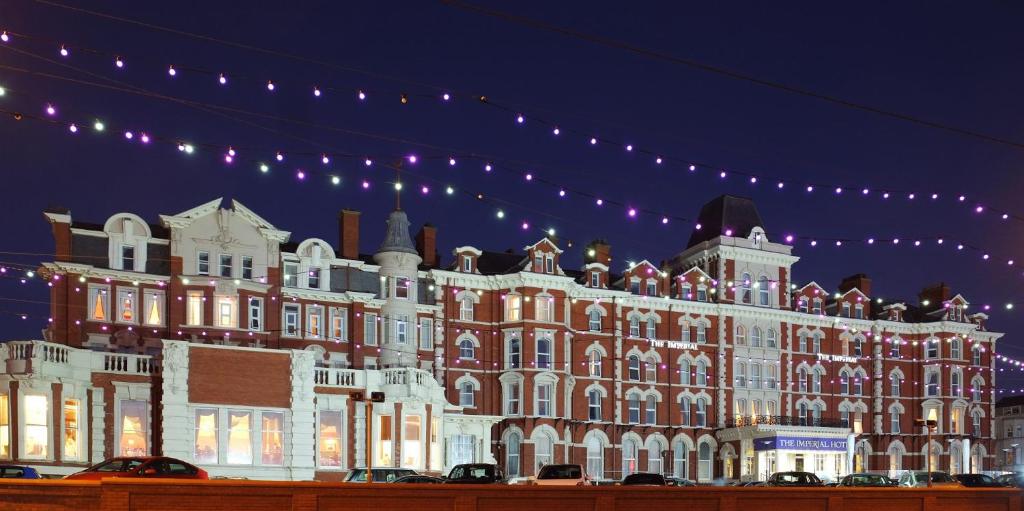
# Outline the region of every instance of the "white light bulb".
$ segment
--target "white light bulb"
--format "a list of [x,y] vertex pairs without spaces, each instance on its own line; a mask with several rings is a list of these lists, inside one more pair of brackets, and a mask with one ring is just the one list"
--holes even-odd
[[319,88],[314,86],[313,93],[315,97],[319,97],[321,96],[321,92]]
[[372,165],[372,160],[368,158],[364,160],[364,165],[368,167]]
[[172,64],[168,69],[168,74],[173,77],[174,75],[175,77],[177,73]]
[[267,86],[268,91],[273,91],[275,90],[275,86],[273,82],[272,81],[268,81]]
[[394,185],[394,189],[397,191],[401,191],[403,186],[401,182],[396,182]]
[[123,68],[124,66],[124,62],[120,57],[116,57],[115,60],[115,66],[118,68]]
[[446,189],[446,193],[449,195],[451,195],[454,193],[454,189],[450,186],[449,185]]
[[331,180],[332,184],[337,185],[339,185],[341,182],[341,178],[338,176],[332,176]]
[[5,43],[9,41],[9,36],[7,32],[3,31],[0,35],[0,41],[5,42]]
[[275,157],[277,161],[281,162],[284,158],[283,154],[281,152],[277,152]]
[[227,84],[227,80],[226,76],[222,73],[221,73],[218,78],[218,82],[222,85],[226,85]]
[[97,120],[97,121],[94,122],[94,129],[97,131],[102,131],[106,128],[103,122]]
[[0,97],[1,97],[5,96],[6,92],[5,88],[1,87],[0,88]]
[[327,163],[328,165],[330,161],[328,156],[325,154],[324,154],[321,159],[322,163],[326,165]]
[[269,172],[269,167],[267,164],[263,163],[261,163],[259,167],[259,168],[262,173],[266,173]]
[[69,55],[69,52],[64,45],[61,45],[59,52],[61,56],[66,57]]
[[358,99],[361,100],[365,100],[366,98],[366,94],[361,90],[359,91],[358,92]]

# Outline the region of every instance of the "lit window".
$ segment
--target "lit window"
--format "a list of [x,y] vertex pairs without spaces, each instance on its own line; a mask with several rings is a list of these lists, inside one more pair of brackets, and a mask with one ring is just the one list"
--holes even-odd
[[417,469],[423,469],[421,430],[421,417],[418,415],[409,415],[405,417],[404,429],[402,439],[402,467],[407,467]]
[[341,468],[342,464],[342,456],[341,452],[342,446],[342,420],[340,411],[319,411],[319,446],[318,448],[319,466],[325,468]]
[[89,312],[89,320],[102,322],[109,321],[110,316],[109,309],[109,288],[105,286],[97,286],[89,285],[89,300],[88,304]]
[[295,304],[288,304],[283,307],[284,325],[284,335],[291,336],[299,336],[299,305]]
[[537,367],[544,369],[551,369],[553,361],[552,348],[552,343],[550,339],[542,338],[537,340]]
[[155,326],[159,326],[163,324],[164,297],[164,291],[146,290],[144,294],[143,311],[145,324]]
[[307,287],[311,289],[320,289],[320,282],[321,268],[310,268],[307,273]]
[[194,290],[187,292],[187,296],[186,325],[193,326],[199,326],[203,324],[203,319],[204,299],[202,291]]
[[519,295],[507,295],[505,301],[505,316],[506,321],[521,321],[521,303],[522,297]]
[[23,457],[27,459],[46,459],[48,455],[50,438],[49,429],[49,402],[47,396],[39,395],[25,395],[23,399],[24,408],[23,412],[25,417],[24,421],[25,427],[23,432],[24,442]]
[[121,400],[120,405],[120,417],[118,423],[120,430],[118,441],[119,448],[117,452],[119,456],[145,456],[149,454],[148,445],[148,427],[149,421],[148,402],[139,400]]
[[364,341],[366,345],[377,345],[377,315],[375,314],[368,313],[364,315]]
[[260,298],[249,298],[249,330],[254,331],[260,331],[262,326],[262,318],[263,300]]
[[228,411],[228,418],[229,422],[228,429],[227,454],[226,458],[228,464],[252,464],[253,460],[252,445],[252,435],[251,412],[247,411]]
[[135,271],[135,246],[122,245],[121,250],[121,269],[128,271]]
[[433,320],[428,318],[421,318],[419,325],[419,348],[422,350],[428,350],[432,349],[434,344],[433,337]]
[[454,434],[450,439],[448,443],[448,463],[452,465],[472,463],[477,459],[475,455],[476,449],[476,440],[474,435],[460,434]]
[[469,407],[474,407],[474,385],[468,381],[464,381],[459,388],[459,402],[460,406]]
[[279,412],[261,412],[261,463],[264,465],[283,465],[284,458],[283,453],[284,444],[283,441],[283,413]]
[[229,254],[221,254],[219,258],[219,277],[231,278],[233,275],[233,256]]
[[129,323],[136,323],[137,292],[133,289],[118,288],[117,293],[118,298],[117,307],[118,315],[116,319],[118,322]]
[[204,251],[200,251],[197,255],[197,275],[209,275],[210,271],[210,257],[209,252]]
[[0,459],[11,459],[12,455],[11,448],[10,405],[10,397],[6,394],[0,394]]
[[253,277],[253,256],[242,256],[242,272],[241,279],[251,280]]
[[218,413],[216,409],[197,409],[195,412],[195,445],[194,462],[201,464],[214,464],[218,463]]
[[336,341],[347,341],[347,310],[339,308],[330,308],[330,339]]
[[64,438],[63,459],[72,461],[82,459],[84,454],[82,447],[82,441],[80,416],[81,412],[81,402],[76,399],[68,399],[64,401],[63,419],[64,421]]
[[217,312],[217,326],[225,328],[237,328],[237,301],[234,297],[224,296],[216,296]]
[[323,338],[323,308],[319,306],[307,306],[306,337],[311,338]]
[[536,300],[536,319],[541,322],[549,322],[553,321],[554,299],[551,297],[539,296]]
[[433,471],[437,471],[441,470],[441,456],[442,452],[441,443],[441,439],[442,435],[440,418],[436,417],[431,417],[430,436],[430,465],[429,469]]
[[283,284],[284,287],[298,287],[298,269],[299,267],[297,263],[284,263]]
[[553,441],[550,437],[545,434],[540,434],[534,442],[535,449],[535,461],[538,472],[545,465],[552,463],[554,450]]

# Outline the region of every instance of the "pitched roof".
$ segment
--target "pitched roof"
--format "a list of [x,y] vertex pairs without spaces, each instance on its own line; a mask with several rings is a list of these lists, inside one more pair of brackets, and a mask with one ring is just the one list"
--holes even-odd
[[755,226],[764,229],[764,225],[754,202],[748,198],[729,195],[722,195],[705,204],[701,209],[697,220],[701,228],[692,231],[687,248],[713,239],[721,235],[727,230],[731,229],[736,237],[747,237]]
[[484,275],[504,274],[518,272],[525,260],[526,255],[510,252],[494,252],[485,250],[477,259],[477,268],[480,273]]

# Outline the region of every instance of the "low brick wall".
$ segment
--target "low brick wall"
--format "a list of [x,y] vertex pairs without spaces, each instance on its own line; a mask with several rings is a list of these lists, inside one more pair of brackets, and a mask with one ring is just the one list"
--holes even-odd
[[686,488],[622,487],[566,487],[349,484],[304,482],[207,481],[191,482],[148,480],[110,480],[100,482],[48,481],[0,481],[0,510],[39,511],[237,511],[327,511],[340,510],[407,511],[533,511],[539,509],[554,509],[560,511],[705,511],[759,511],[782,510],[805,511],[1022,511],[1022,492],[1014,489],[923,489],[751,488],[694,487]]

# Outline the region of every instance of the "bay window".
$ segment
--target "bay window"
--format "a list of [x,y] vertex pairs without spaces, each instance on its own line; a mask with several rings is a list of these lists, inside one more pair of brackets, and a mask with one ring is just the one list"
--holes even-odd
[[328,411],[324,410],[319,412],[318,417],[319,421],[318,430],[319,434],[318,445],[318,463],[321,468],[338,469],[342,468],[342,422],[341,411]]
[[422,418],[418,415],[409,415],[405,417],[402,441],[402,467],[408,467],[416,469],[423,469],[422,446]]
[[118,436],[118,456],[144,456],[149,455],[148,442],[149,423],[148,402],[140,400],[121,400],[119,404],[119,411],[120,415],[117,424],[120,430]]
[[218,432],[219,413],[217,409],[203,408],[195,410],[195,438],[194,461],[198,464],[214,464],[219,463]]
[[284,416],[282,412],[261,412],[261,463],[264,465],[283,465],[284,459],[283,426],[284,420]]
[[228,464],[252,464],[253,459],[252,446],[252,421],[251,412],[247,411],[228,411],[228,431],[226,460]]
[[25,395],[23,399],[24,408],[22,412],[25,416],[23,433],[24,439],[24,451],[22,457],[28,459],[46,459],[49,453],[49,440],[50,436],[49,429],[49,397],[42,395]]
[[391,466],[392,462],[392,455],[394,446],[393,442],[392,425],[392,415],[379,415],[377,419],[378,423],[376,428],[377,434],[377,440],[375,448],[376,454],[376,461],[375,466],[380,466],[384,467]]
[[65,399],[63,409],[63,417],[64,427],[63,436],[64,440],[63,457],[64,460],[74,461],[84,459],[83,442],[83,437],[81,433],[81,401],[76,399]]
[[518,321],[522,319],[521,312],[522,296],[518,295],[510,295],[512,294],[506,296],[505,303],[505,321]]

